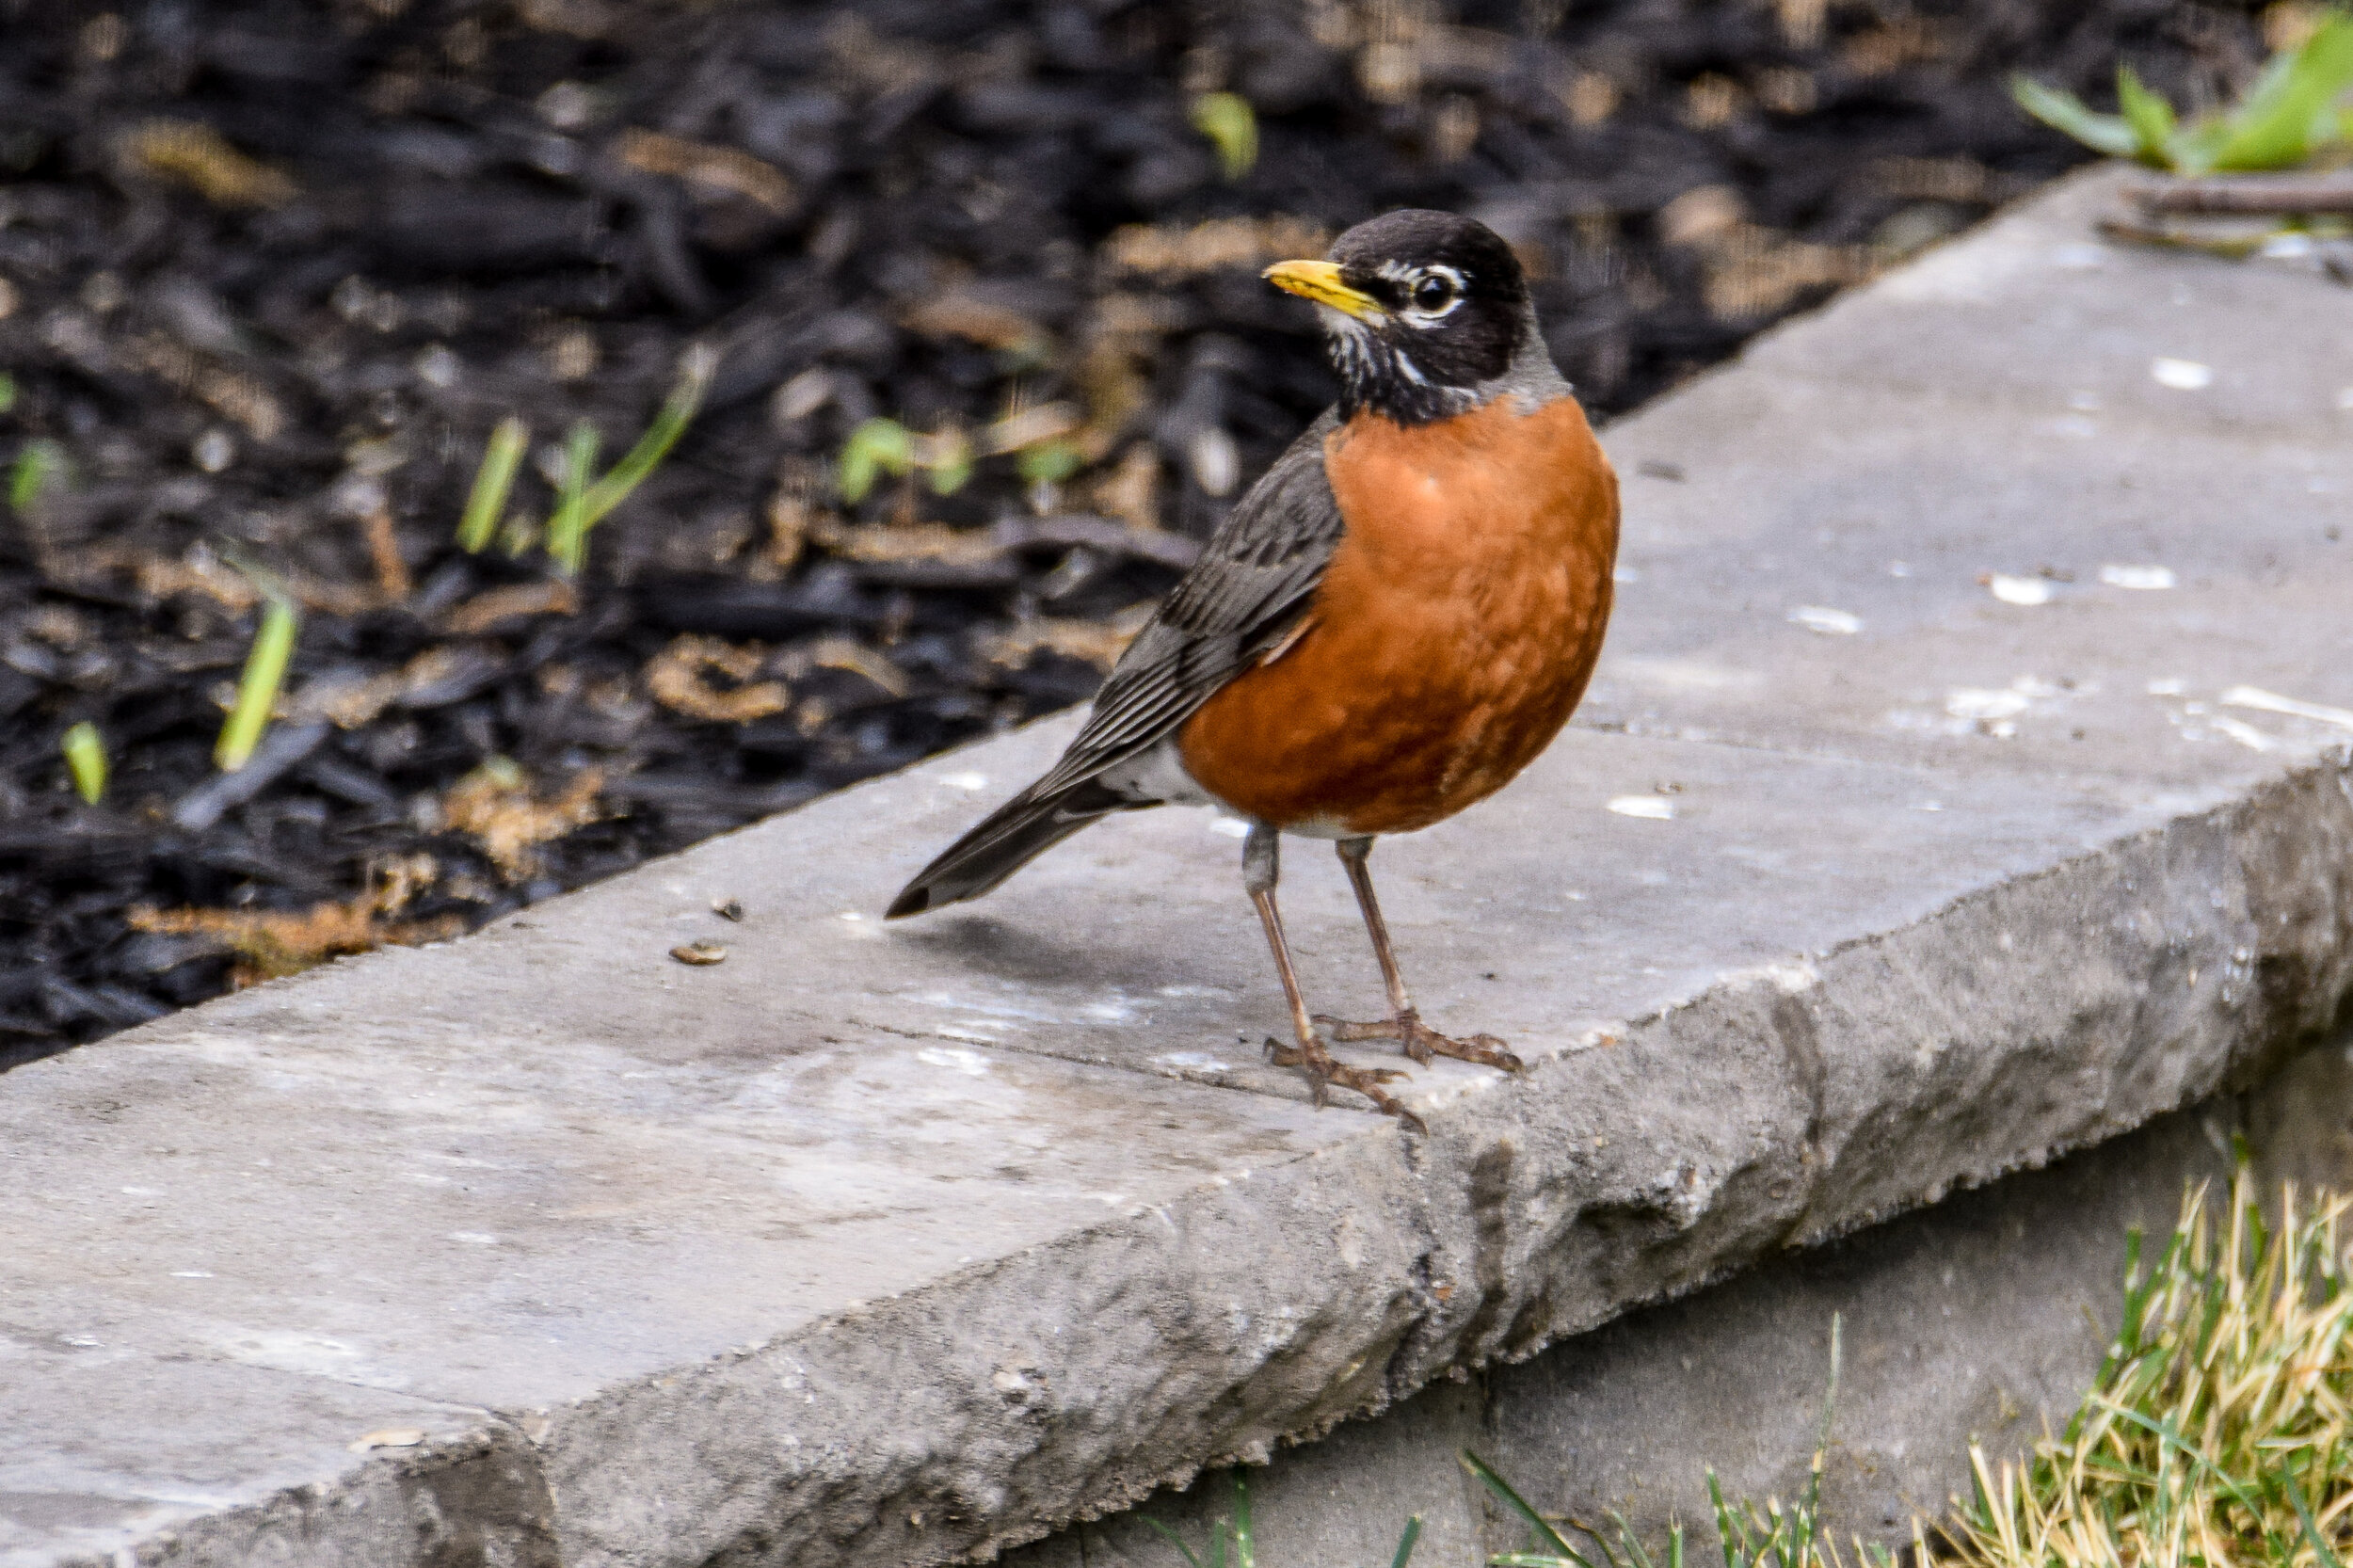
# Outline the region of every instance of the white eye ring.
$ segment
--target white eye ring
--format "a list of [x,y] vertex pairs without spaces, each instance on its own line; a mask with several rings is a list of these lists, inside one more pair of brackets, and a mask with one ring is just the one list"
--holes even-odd
[[1450,286],[1443,303],[1433,307],[1408,304],[1401,312],[1401,319],[1419,329],[1433,327],[1459,308],[1465,298],[1465,278],[1460,271],[1449,265],[1435,264],[1417,270],[1401,280],[1409,301],[1431,281],[1441,281]]

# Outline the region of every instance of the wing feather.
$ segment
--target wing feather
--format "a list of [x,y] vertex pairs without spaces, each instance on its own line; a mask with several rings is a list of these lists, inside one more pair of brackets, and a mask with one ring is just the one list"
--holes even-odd
[[1101,774],[1158,745],[1217,691],[1284,639],[1306,612],[1344,529],[1323,463],[1323,440],[1337,425],[1337,414],[1328,410],[1294,441],[1240,502],[1209,540],[1201,555],[1123,654],[1098,694],[1090,719],[1054,768],[1025,793],[1041,799]]
[[1104,781],[1100,776],[1160,744],[1218,690],[1289,636],[1308,611],[1343,529],[1323,463],[1323,440],[1337,422],[1329,411],[1300,437],[1237,504],[1183,578],[1115,664],[1080,732],[1052,770],[952,843],[903,889],[888,912],[894,919],[983,895],[1045,850],[1104,814],[1159,804]]

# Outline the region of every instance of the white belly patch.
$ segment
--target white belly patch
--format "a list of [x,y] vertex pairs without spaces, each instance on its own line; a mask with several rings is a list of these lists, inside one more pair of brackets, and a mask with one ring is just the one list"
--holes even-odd
[[1182,765],[1175,737],[1169,737],[1144,752],[1099,774],[1099,780],[1112,790],[1139,800],[1155,800],[1173,805],[1224,805],[1201,788]]

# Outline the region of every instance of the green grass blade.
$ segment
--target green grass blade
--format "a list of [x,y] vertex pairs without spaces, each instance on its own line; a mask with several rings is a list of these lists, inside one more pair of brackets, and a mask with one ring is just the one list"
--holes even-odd
[[2095,113],[2072,94],[2046,87],[2020,73],[2010,79],[2012,97],[2028,115],[2101,152],[2119,157],[2134,156],[2138,144],[2137,136],[2121,117]]
[[11,469],[8,490],[10,509],[21,514],[36,504],[54,480],[63,472],[65,466],[63,452],[55,441],[35,439],[24,446]]
[[271,592],[265,600],[261,624],[241,677],[235,701],[220,733],[215,754],[216,764],[223,772],[235,772],[247,763],[266,729],[295,646],[299,616],[292,600],[280,592]]
[[846,441],[838,464],[837,487],[843,501],[854,506],[865,499],[881,474],[902,476],[912,471],[914,447],[912,435],[895,420],[877,417],[865,421],[856,428]]
[[2119,65],[2117,82],[2121,117],[2133,132],[2137,141],[2136,154],[2145,163],[2166,169],[2174,167],[2172,145],[2178,124],[2170,102],[2147,88],[2128,66]]
[[2201,1451],[2185,1441],[2177,1428],[2169,1421],[2159,1423],[2138,1411],[2119,1406],[2113,1413],[2127,1423],[2140,1428],[2157,1438],[2166,1450],[2179,1455],[2190,1464],[2204,1471],[2236,1502],[2252,1516],[2261,1517],[2260,1506],[2246,1486],[2226,1473]]
[[2279,1471],[2279,1476],[2300,1523],[2304,1534],[2314,1551],[2320,1568],[2345,1568],[2342,1559],[2320,1530],[2301,1488],[2291,1470],[2283,1463]]
[[472,484],[456,541],[468,553],[478,553],[491,543],[520,464],[529,442],[529,427],[520,417],[508,415],[493,428]]
[[1234,1522],[1235,1568],[1255,1568],[1255,1544],[1251,1515],[1251,1503],[1247,1482],[1240,1467],[1230,1472],[1234,1502]]
[[1399,1544],[1393,1556],[1390,1568],[1407,1568],[1414,1550],[1423,1528],[1423,1520],[1419,1514],[1410,1515],[1401,1534]]
[[2213,168],[2227,170],[2260,170],[2288,168],[2301,162],[2336,129],[2331,105],[2353,83],[2353,19],[2338,11],[2329,16],[2297,52],[2272,64],[2225,121],[2227,134],[2213,154]]
[[1521,1496],[1498,1472],[1468,1448],[1457,1451],[1460,1463],[1501,1502],[1527,1524],[1539,1547],[1548,1547],[1557,1558],[1585,1568],[1593,1568],[1587,1560],[1571,1545],[1556,1528]]
[[1193,99],[1189,117],[1193,127],[1210,141],[1217,152],[1224,176],[1228,183],[1240,181],[1251,171],[1258,156],[1258,136],[1254,110],[1247,101],[1232,92],[1209,92]]
[[1654,1560],[1636,1533],[1631,1524],[1622,1512],[1612,1509],[1607,1513],[1617,1537],[1617,1546],[1612,1548],[1595,1533],[1594,1538],[1602,1543],[1605,1556],[1624,1568],[1657,1568]]
[[699,344],[683,355],[678,380],[649,427],[612,471],[591,487],[584,502],[584,528],[593,527],[622,503],[663,461],[695,418],[717,365],[717,355]]
[[1725,1568],[1750,1568],[1761,1559],[1761,1547],[1753,1541],[1748,1522],[1733,1512],[1724,1500],[1719,1477],[1712,1466],[1706,1471],[1706,1486],[1719,1534],[1720,1546]]
[[1201,1560],[1175,1531],[1157,1519],[1147,1515],[1141,1517],[1143,1523],[1164,1538],[1180,1552],[1190,1568],[1204,1568]]
[[1075,445],[1060,438],[1054,438],[1023,449],[1016,459],[1016,470],[1024,480],[1032,483],[1061,483],[1084,466],[1084,457]]
[[108,762],[103,741],[94,724],[84,720],[66,730],[61,742],[61,748],[77,792],[87,805],[97,806],[103,800],[108,778]]
[[584,420],[576,422],[568,431],[564,454],[558,503],[547,528],[547,550],[561,572],[567,577],[577,575],[584,562],[587,516],[588,475],[593,469],[601,438],[594,426]]

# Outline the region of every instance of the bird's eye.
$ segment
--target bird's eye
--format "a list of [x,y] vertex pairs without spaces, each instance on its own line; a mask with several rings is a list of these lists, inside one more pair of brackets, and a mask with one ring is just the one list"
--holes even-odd
[[1417,284],[1412,291],[1412,302],[1416,308],[1425,311],[1436,311],[1449,302],[1454,297],[1454,285],[1447,280],[1437,277],[1428,277]]

